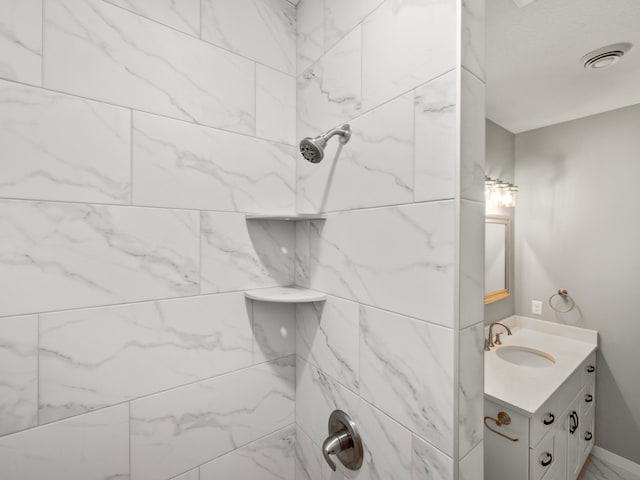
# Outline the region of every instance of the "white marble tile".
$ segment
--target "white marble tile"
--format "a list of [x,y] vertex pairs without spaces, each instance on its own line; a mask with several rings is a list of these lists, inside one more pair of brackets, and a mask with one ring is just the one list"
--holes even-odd
[[315,64],[310,68],[306,69],[298,78],[297,91],[297,137],[300,139],[307,136],[315,137],[334,127],[349,121],[359,115],[361,110],[361,32],[359,27],[345,37],[332,48]]
[[330,48],[346,34],[359,24],[368,15],[384,1],[382,0],[351,0],[347,1],[339,0],[325,0],[325,48]]
[[295,197],[294,148],[288,146],[220,130],[153,115],[135,112],[134,117],[133,146],[133,204],[143,205],[253,212],[291,212],[294,207]]
[[485,135],[485,85],[466,70],[462,68],[461,79],[461,96],[459,104],[460,125],[460,194],[462,198],[480,202],[484,202]]
[[243,214],[219,212],[202,212],[202,239],[201,252],[202,260],[201,283],[202,293],[210,293],[276,286],[287,286],[294,283],[295,229],[293,222],[278,221],[246,220]]
[[311,239],[311,287],[335,295],[447,326],[453,326],[454,230],[454,206],[452,202],[436,202],[330,214],[325,222],[313,221]]
[[412,437],[411,432],[386,415],[364,401],[360,400],[354,419],[363,438],[364,450],[364,460],[362,468],[357,477],[362,480],[375,479],[386,480],[409,479],[411,475],[412,461]]
[[267,436],[212,461],[200,467],[200,480],[219,480],[223,479],[246,480],[295,480],[295,430],[293,425]]
[[295,364],[292,356],[137,400],[131,403],[131,478],[143,478],[147,480],[162,480],[206,462],[293,423],[294,419],[295,387]]
[[291,75],[295,75],[296,63],[296,8],[286,0],[202,0],[202,39]]
[[471,202],[463,199],[460,203],[460,226],[459,295],[459,327],[464,328],[484,320],[484,251],[485,208],[484,203]]
[[0,80],[0,143],[3,147],[0,156],[0,197],[125,204],[130,202],[130,147],[131,114],[126,109]]
[[199,468],[198,468],[185,472],[185,473],[172,478],[171,480],[200,480],[200,475],[199,477],[200,472]]
[[253,301],[253,335],[254,339],[253,350],[253,362],[258,363],[294,354],[296,353],[296,315],[295,304],[284,304]]
[[316,164],[308,163],[301,155],[297,155],[297,211],[319,212],[342,210],[413,202],[414,169],[413,94],[409,93],[350,122],[353,134],[347,144],[342,145],[335,139],[328,144],[323,162]]
[[0,318],[0,436],[37,425],[37,413],[38,393],[37,389],[38,375],[38,320],[36,315]]
[[317,445],[321,445],[327,435],[327,425],[331,412],[336,409],[340,409],[352,416],[357,409],[360,400],[358,396],[314,366],[297,356],[296,381],[296,423],[310,438]]
[[485,81],[485,30],[486,18],[485,11],[486,9],[485,0],[461,0],[461,57],[462,65],[480,79]]
[[[327,422],[332,410],[341,409],[350,415],[357,425],[363,439],[365,456],[362,468],[357,472],[349,472],[339,465],[339,470],[334,475],[322,459],[322,479],[335,480],[346,478],[391,480],[410,478],[411,472],[411,432],[400,425],[312,365],[298,357],[296,393],[296,423],[318,450],[327,435]],[[311,445],[307,442],[303,442],[299,454],[304,463],[299,464],[299,470],[306,471],[306,476],[316,480],[321,480],[317,476],[318,468]]]
[[198,36],[200,33],[200,0],[155,0],[151,1],[147,0],[105,0],[108,2],[122,7],[135,13],[189,34]]
[[242,368],[252,365],[252,336],[249,306],[242,293],[233,293],[108,307],[43,314],[40,318],[40,422],[44,423],[128,400]]
[[258,64],[256,68],[256,136],[274,141],[294,145],[296,144],[296,78],[291,76]]
[[427,201],[451,198],[455,196],[457,146],[456,117],[456,91],[457,79],[456,72],[452,71],[425,84],[415,90],[415,201]]
[[463,457],[482,441],[484,433],[483,425],[484,407],[484,322],[482,321],[474,326],[466,328],[459,333],[459,377],[458,401],[459,457]]
[[0,201],[0,236],[3,240],[0,250],[0,286],[4,299],[0,307],[0,315],[12,315],[190,295],[198,293],[199,218],[196,212],[185,211],[19,201]]
[[299,5],[297,9],[297,74],[301,73],[319,59],[323,54],[325,50],[324,45],[324,0],[306,0]]
[[412,439],[412,451],[413,455],[412,462],[412,475],[411,480],[454,480],[454,468],[452,459],[425,441],[414,435]]
[[303,360],[316,366],[355,392],[358,392],[359,362],[358,354],[359,344],[359,307],[357,303],[341,299],[337,297],[329,296],[325,302],[297,305],[296,318],[296,352]]
[[361,396],[402,424],[447,454],[452,455],[454,434],[453,429],[454,361],[452,354],[454,347],[453,330],[380,310],[362,306],[360,312],[360,392]]
[[0,78],[18,81],[35,85],[41,85],[42,75],[42,0],[1,0],[0,5]]
[[33,480],[37,479],[60,480],[78,479],[87,480],[129,480],[129,409],[127,405],[120,405],[114,407],[0,438],[0,468],[3,478],[14,480]]
[[248,134],[255,134],[255,71],[254,62],[110,4],[96,0],[60,0],[46,3],[45,18],[46,55],[44,62],[44,86],[53,89],[181,119]]
[[297,221],[295,225],[295,285],[306,288],[309,288],[310,276],[310,241],[311,221]]
[[484,480],[484,447],[483,443],[480,443],[465,457],[459,462],[459,480]]
[[368,110],[454,68],[456,60],[456,2],[433,0],[422,1],[408,0],[386,0],[378,9],[363,22],[362,94],[364,110]]
[[321,453],[321,449],[317,446],[313,442],[303,430],[296,425],[295,462],[295,480],[322,480],[322,472],[324,460]]

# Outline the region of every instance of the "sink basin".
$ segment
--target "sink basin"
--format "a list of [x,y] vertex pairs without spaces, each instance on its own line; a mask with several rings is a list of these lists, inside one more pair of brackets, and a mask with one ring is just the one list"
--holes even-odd
[[521,346],[507,346],[499,348],[496,352],[497,356],[506,361],[517,365],[535,368],[545,368],[553,366],[556,362],[555,358],[551,355],[545,352],[527,347]]

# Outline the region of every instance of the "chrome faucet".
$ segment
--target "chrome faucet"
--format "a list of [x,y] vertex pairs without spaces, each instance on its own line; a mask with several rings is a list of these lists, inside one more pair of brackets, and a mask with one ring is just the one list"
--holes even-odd
[[502,343],[500,339],[501,332],[496,334],[495,343],[493,336],[493,327],[497,325],[505,328],[508,335],[512,335],[511,329],[504,324],[500,322],[494,322],[490,324],[488,336],[485,340],[484,351],[488,351],[497,344],[499,345]]

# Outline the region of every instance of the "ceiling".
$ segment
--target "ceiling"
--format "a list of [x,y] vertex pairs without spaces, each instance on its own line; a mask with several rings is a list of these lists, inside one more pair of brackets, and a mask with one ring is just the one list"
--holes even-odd
[[[538,0],[520,8],[511,0],[487,0],[487,49],[486,53],[487,85],[487,118],[516,134],[525,131],[631,105],[640,103],[640,0]],[[600,70],[586,70],[580,62],[581,57],[592,50],[618,42],[631,42],[634,46],[616,65]]]

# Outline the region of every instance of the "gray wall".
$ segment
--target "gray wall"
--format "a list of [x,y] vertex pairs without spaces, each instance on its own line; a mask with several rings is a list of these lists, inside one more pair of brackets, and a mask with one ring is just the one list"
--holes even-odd
[[[519,205],[516,210],[517,314],[529,314],[531,299],[544,300],[542,319],[599,330],[600,338],[597,396],[597,445],[636,462],[640,462],[640,377],[637,370],[640,363],[640,314],[635,303],[640,265],[640,214],[639,163],[640,141],[640,105],[516,135],[516,180],[520,187]],[[566,315],[554,314],[547,304],[548,297],[560,287],[566,288],[576,301],[576,311]]]
[[[486,175],[508,181],[513,182],[515,171],[515,135],[507,130],[487,119],[486,124]],[[503,319],[514,314],[515,293],[514,248],[510,250],[510,270],[509,274],[511,281],[511,295],[507,298],[485,306],[485,322],[489,323]],[[488,213],[503,216],[509,216],[511,223],[512,240],[514,229],[514,209],[506,209],[502,208]]]

